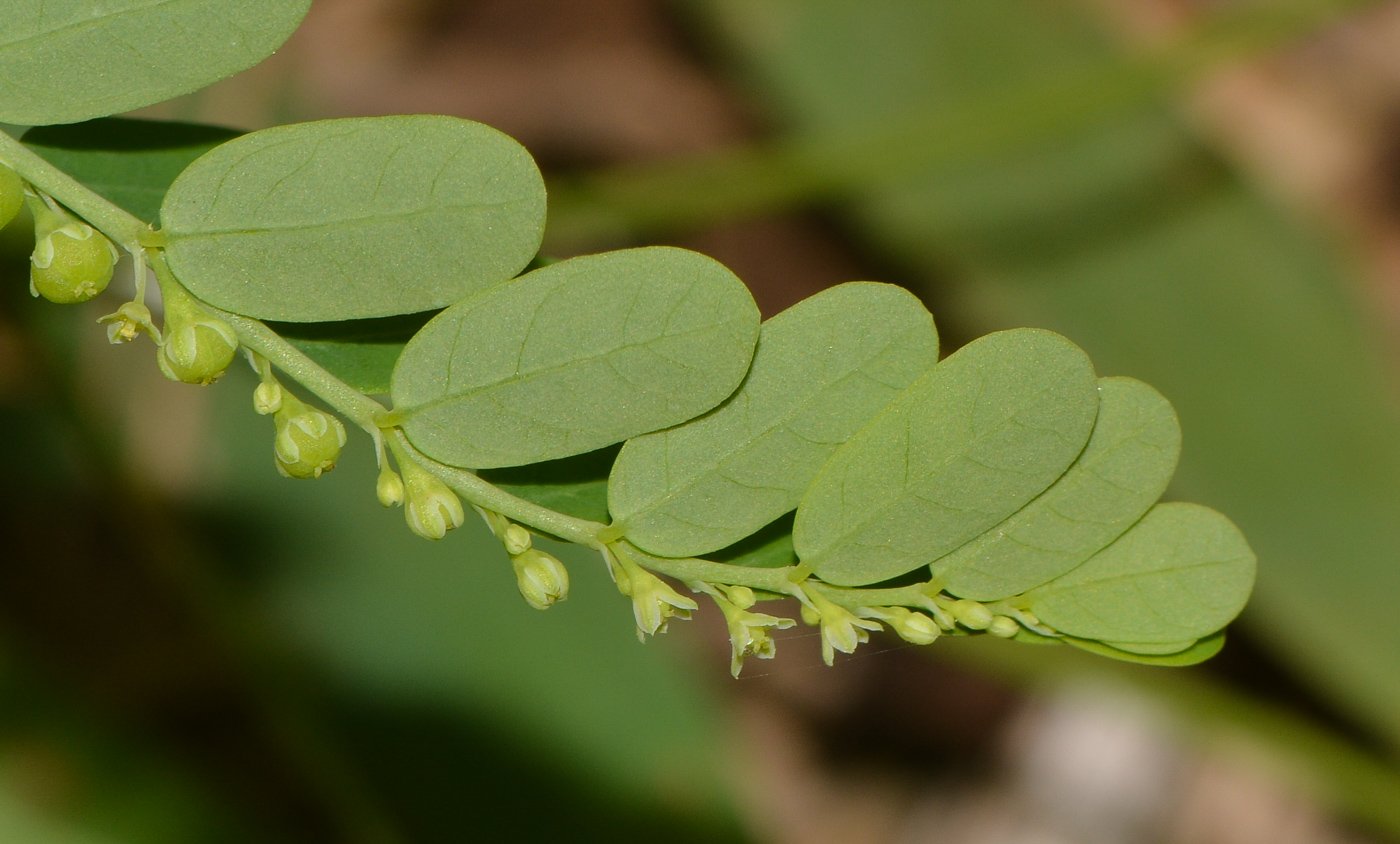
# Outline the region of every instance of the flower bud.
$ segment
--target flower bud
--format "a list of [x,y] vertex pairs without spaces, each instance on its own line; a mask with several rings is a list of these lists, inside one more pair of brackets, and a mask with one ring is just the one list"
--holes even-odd
[[543,610],[567,598],[569,587],[568,573],[561,561],[551,555],[534,548],[528,548],[522,553],[511,556],[519,590],[526,603],[536,609]]
[[758,599],[750,587],[739,585],[730,586],[720,586],[721,590],[730,603],[739,609],[746,610],[754,606]]
[[161,371],[172,380],[194,384],[207,385],[218,379],[232,362],[238,347],[237,336],[231,327],[219,319],[200,313],[196,318],[186,321],[172,311],[167,313],[168,323],[167,332],[158,354],[158,361]]
[[0,228],[3,228],[16,217],[23,204],[24,198],[24,190],[22,181],[14,171],[0,163]]
[[282,476],[303,479],[317,478],[334,467],[346,439],[345,429],[339,420],[320,410],[309,406],[289,396],[285,398],[282,407],[275,416],[276,432],[274,451],[276,465]]
[[442,539],[448,531],[461,526],[465,516],[464,509],[457,495],[441,481],[416,465],[400,463],[405,475],[405,519],[411,530],[420,536],[430,539]]
[[268,415],[276,413],[282,407],[283,397],[283,388],[276,380],[262,381],[255,389],[253,400],[255,412],[261,415]]
[[376,494],[379,501],[384,507],[394,507],[403,503],[405,492],[404,484],[400,476],[386,465],[381,469],[376,486]]
[[513,557],[522,554],[532,547],[532,539],[529,531],[520,525],[513,523],[509,523],[500,537],[508,554]]
[[890,607],[882,617],[889,625],[892,630],[904,640],[913,644],[924,645],[933,643],[942,633],[941,629],[933,619],[924,613],[911,611],[901,607]]
[[948,609],[962,625],[973,630],[983,630],[988,628],[995,615],[982,603],[967,599],[956,600]]
[[40,236],[31,257],[30,292],[57,304],[73,304],[88,301],[103,291],[111,280],[118,253],[108,239],[85,223],[69,221]]
[[1021,628],[1014,618],[1006,616],[995,616],[987,628],[987,632],[992,635],[997,637],[1010,639],[1016,636],[1019,632]]

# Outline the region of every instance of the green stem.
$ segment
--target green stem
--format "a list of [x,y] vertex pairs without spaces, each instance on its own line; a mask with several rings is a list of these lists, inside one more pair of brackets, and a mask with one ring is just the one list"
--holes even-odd
[[510,494],[482,479],[471,471],[441,463],[425,455],[411,444],[401,430],[394,429],[391,434],[397,447],[396,454],[406,455],[445,483],[470,503],[483,509],[501,514],[512,520],[564,540],[601,550],[603,543],[600,538],[607,526],[600,523],[563,514]]
[[0,162],[6,165],[32,186],[55,199],[81,218],[129,251],[139,253],[141,234],[149,230],[149,225],[98,194],[33,152],[7,133],[0,131]]
[[[388,411],[383,405],[343,382],[260,321],[219,309],[197,299],[200,306],[232,327],[242,345],[261,356],[293,380],[299,383],[355,424],[378,439],[381,419]],[[178,295],[192,296],[174,276],[159,249],[150,249],[147,255],[162,291],[171,291]]]

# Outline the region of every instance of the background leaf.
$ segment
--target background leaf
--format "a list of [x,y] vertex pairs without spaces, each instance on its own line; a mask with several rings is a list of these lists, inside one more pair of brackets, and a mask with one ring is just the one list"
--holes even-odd
[[1187,641],[1212,634],[1233,620],[1243,607],[1253,586],[1256,558],[1238,530],[1227,518],[1205,507],[1184,503],[1156,505],[1141,521],[1111,545],[1074,570],[1027,593],[1025,600],[1030,608],[1046,625],[1076,638],[1149,644]]
[[544,186],[532,159],[520,144],[490,127],[457,118],[419,115],[331,120],[283,126],[243,136],[200,158],[175,181],[161,209],[161,221],[168,237],[167,258],[173,271],[196,295],[221,308],[260,318],[290,321],[328,321],[395,315],[439,308],[521,271],[538,249],[544,220]]
[[853,586],[875,583],[913,570],[954,549],[1016,512],[1058,478],[1086,445],[1097,409],[1098,395],[1092,366],[1082,351],[1059,335],[1033,328],[991,334],[967,345],[919,379],[837,451],[819,473],[798,508],[793,535],[798,556],[828,583]]
[[606,524],[609,520],[607,501],[608,476],[618,452],[618,446],[614,445],[576,456],[522,466],[484,470],[480,473],[482,478],[514,495],[566,514]]
[[356,389],[369,394],[388,394],[393,368],[406,343],[437,312],[426,312],[370,319],[350,320],[326,323],[273,323],[269,325],[281,336],[338,378]]
[[932,576],[954,595],[979,600],[994,600],[1016,595],[1073,569],[1112,541],[1147,512],[1167,488],[1180,452],[1181,430],[1170,404],[1151,387],[1133,379],[1117,377],[1099,379],[1099,411],[1088,444],[1070,469],[1045,492],[1000,525],[931,564]]
[[893,285],[852,281],[810,297],[763,323],[751,368],[739,390],[718,409],[688,423],[629,440],[622,449],[609,482],[609,504],[614,518],[635,545],[660,556],[695,556],[729,546],[796,507],[813,476],[833,451],[911,382],[938,362],[938,341],[932,318],[916,297]]
[[198,124],[126,118],[100,118],[79,124],[36,127],[23,134],[22,142],[34,152],[96,192],[143,221],[154,223],[167,190],[181,172],[204,153],[241,134],[235,130]]
[[5,25],[0,38],[0,121],[28,125],[71,123],[131,110],[193,91],[259,63],[273,53],[297,28],[310,6],[310,0],[241,0],[237,4],[212,0],[8,0],[4,10]]
[[[1238,150],[1221,153],[1215,131],[1194,135],[1176,107],[1195,86],[1142,85],[1138,97],[1101,100],[1104,88],[1144,64],[1083,9],[1032,2],[945,3],[899,0],[878,16],[837,0],[753,4],[737,0],[705,0],[686,7],[711,24],[740,69],[798,139],[826,144],[889,127],[927,126],[929,133],[880,138],[883,159],[850,162],[848,186],[845,223],[875,255],[898,255],[944,312],[960,314],[977,331],[1035,323],[1061,331],[1088,349],[1101,370],[1138,376],[1170,397],[1188,434],[1173,493],[1206,501],[1231,515],[1267,564],[1242,622],[1264,647],[1338,707],[1400,747],[1400,633],[1390,597],[1400,592],[1400,444],[1400,407],[1393,392],[1394,357],[1378,307],[1358,299],[1368,284],[1339,240],[1317,230],[1315,217],[1279,207],[1277,186],[1259,188],[1229,166]],[[1257,57],[1303,35],[1350,3],[1268,4],[1241,18],[1202,16],[1201,24],[1237,22],[1234,45],[1252,45]],[[1203,57],[1187,37],[1165,54],[1174,73],[1199,74]],[[799,199],[829,207],[833,189]],[[704,174],[711,184],[735,183],[713,170]],[[656,196],[655,184],[638,184],[636,196]],[[1297,619],[1321,615],[1328,625],[1300,625]]]
[[404,430],[413,444],[434,458],[453,465],[476,468],[520,465],[578,454],[693,418],[717,405],[734,391],[747,371],[758,332],[759,313],[746,287],[724,265],[697,253],[665,246],[579,257],[552,264],[461,302],[436,317],[407,345],[394,372],[392,395]]

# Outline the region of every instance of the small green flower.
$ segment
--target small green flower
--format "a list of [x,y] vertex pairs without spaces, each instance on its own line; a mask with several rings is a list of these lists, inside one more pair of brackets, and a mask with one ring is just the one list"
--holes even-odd
[[857,646],[868,641],[870,631],[880,631],[881,626],[878,622],[860,617],[813,591],[802,590],[801,594],[807,599],[803,602],[817,618],[821,630],[823,658],[828,667],[834,664],[834,652],[853,653]]
[[447,532],[461,526],[465,516],[461,501],[451,489],[416,463],[401,461],[400,466],[404,474],[405,492],[405,519],[411,530],[422,537],[435,540],[443,538]]
[[626,551],[613,547],[605,556],[620,592],[632,599],[639,640],[645,641],[646,636],[665,632],[669,620],[674,617],[689,619],[692,612],[698,609],[698,603],[692,599],[682,596],[657,576],[639,566],[628,557]]
[[24,202],[24,189],[23,182],[14,171],[0,163],[0,230],[15,219]]
[[137,300],[125,303],[115,312],[99,318],[96,322],[107,325],[107,333],[110,344],[120,344],[130,342],[139,334],[145,334],[159,345],[160,337],[152,321],[151,313],[145,305]]
[[318,478],[333,468],[346,441],[346,431],[338,419],[318,409],[309,406],[289,394],[284,397],[281,407],[274,416],[276,431],[274,446],[275,463],[279,472],[286,477],[306,479]]
[[569,587],[568,573],[561,561],[549,554],[534,548],[529,548],[511,557],[519,591],[526,602],[535,609],[544,610],[567,598]]
[[31,257],[30,288],[32,294],[59,304],[74,304],[88,301],[103,291],[111,280],[118,253],[110,241],[86,223],[73,221],[62,224],[39,236]]
[[761,613],[752,612],[717,598],[717,603],[725,617],[731,643],[731,674],[736,678],[740,675],[744,658],[750,655],[760,659],[771,659],[775,655],[776,645],[770,633],[770,629],[788,629],[796,624],[795,620]]

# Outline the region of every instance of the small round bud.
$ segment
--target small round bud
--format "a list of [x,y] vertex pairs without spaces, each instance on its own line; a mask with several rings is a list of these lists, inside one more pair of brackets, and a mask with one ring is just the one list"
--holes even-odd
[[803,622],[810,626],[814,626],[820,623],[821,619],[821,614],[815,609],[803,603],[800,608],[800,616]]
[[420,536],[430,539],[442,539],[448,531],[461,526],[465,516],[464,509],[457,495],[442,482],[419,467],[410,470],[401,464],[406,474],[405,519],[411,530]]
[[975,630],[985,630],[991,623],[995,615],[982,603],[966,599],[959,599],[949,608],[954,617],[965,627]]
[[14,171],[0,163],[0,228],[3,228],[17,216],[23,204],[24,198],[24,189],[22,181]]
[[282,407],[283,397],[283,389],[277,381],[262,381],[255,389],[253,400],[255,412],[261,415],[268,415],[276,413]]
[[992,635],[997,637],[1009,639],[1015,637],[1019,632],[1021,628],[1015,619],[1007,616],[995,616],[987,628],[987,632]]
[[276,431],[274,451],[276,465],[282,476],[307,479],[316,478],[333,469],[346,440],[346,432],[339,420],[328,414],[294,399],[283,403],[283,409],[275,415]]
[[528,548],[523,553],[512,555],[512,562],[517,579],[518,588],[525,601],[533,608],[543,610],[567,598],[569,587],[568,572],[560,561],[551,555],[533,548]]
[[107,239],[84,222],[68,222],[39,237],[31,257],[31,293],[58,304],[73,304],[88,301],[103,291],[111,280],[118,253]]
[[202,314],[188,322],[178,318],[174,311],[167,314],[171,323],[158,353],[158,361],[161,371],[172,380],[193,384],[207,385],[220,378],[232,362],[238,347],[237,336],[231,327],[219,319]]
[[532,547],[532,539],[529,531],[520,525],[510,522],[502,534],[501,539],[508,554],[514,557],[523,553]]
[[750,587],[740,585],[734,586],[722,587],[725,595],[732,604],[739,609],[746,610],[754,606],[757,601],[756,595]]
[[907,610],[903,608],[890,608],[891,615],[885,618],[891,629],[904,640],[913,644],[928,645],[938,639],[942,632],[936,622],[926,614]]
[[376,494],[379,501],[384,507],[392,507],[400,505],[404,501],[405,489],[404,484],[400,476],[385,464],[379,475],[376,486]]

